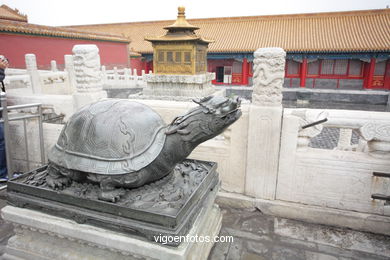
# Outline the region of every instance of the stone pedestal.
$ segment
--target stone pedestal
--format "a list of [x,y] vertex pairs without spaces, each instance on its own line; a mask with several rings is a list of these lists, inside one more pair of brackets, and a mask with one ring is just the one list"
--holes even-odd
[[[177,165],[172,173],[157,181],[136,189],[123,189],[123,194],[116,203],[109,203],[98,199],[99,186],[89,183],[73,181],[69,187],[55,191],[48,187],[46,181],[47,165],[18,177],[8,182],[8,206],[2,210],[3,219],[15,226],[16,235],[9,240],[4,258],[9,259],[145,259],[206,259],[213,245],[213,239],[219,232],[221,224],[221,213],[214,203],[219,185],[216,163],[192,160],[187,160]],[[203,236],[203,240],[196,241],[196,236]]]
[[192,98],[209,96],[215,92],[215,90],[212,86],[211,81],[216,78],[214,73],[204,73],[206,74],[190,75],[164,75],[148,74],[144,76],[147,83],[147,85],[144,89],[141,98],[156,99],[185,100],[187,100]]
[[[177,247],[163,245],[141,239],[137,237],[105,229],[83,224],[79,224],[71,220],[42,213],[34,210],[19,208],[7,205],[1,212],[4,220],[13,224],[15,228],[15,235],[9,239],[3,259],[10,260],[22,259],[29,260],[66,259],[66,260],[87,259],[101,260],[112,259],[118,260],[123,259],[182,259],[207,259],[214,242],[206,243],[186,241]],[[199,214],[187,236],[208,236],[212,238],[218,235],[220,230],[222,217],[218,207],[214,202],[216,191],[209,194],[211,195]]]
[[86,105],[100,100],[104,98],[107,98],[107,92],[102,90],[103,91],[91,92],[77,92],[73,94],[73,102],[74,108],[73,106],[74,111],[76,111],[80,109],[82,107]]

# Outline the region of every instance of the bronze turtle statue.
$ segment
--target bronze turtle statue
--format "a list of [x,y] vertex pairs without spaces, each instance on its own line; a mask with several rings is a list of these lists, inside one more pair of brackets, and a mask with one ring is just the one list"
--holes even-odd
[[99,199],[116,203],[124,191],[117,188],[136,188],[162,178],[172,172],[176,164],[181,162],[201,143],[216,136],[221,133],[241,116],[239,98],[227,98],[219,96],[210,96],[199,100],[193,100],[200,105],[192,109],[184,115],[176,117],[170,125],[165,125],[160,115],[144,104],[127,100],[117,100],[113,99],[101,101],[85,106],[71,117],[63,129],[57,142],[48,155],[49,160],[47,182],[48,186],[54,189],[62,189],[70,185],[72,181],[99,183],[100,187]]

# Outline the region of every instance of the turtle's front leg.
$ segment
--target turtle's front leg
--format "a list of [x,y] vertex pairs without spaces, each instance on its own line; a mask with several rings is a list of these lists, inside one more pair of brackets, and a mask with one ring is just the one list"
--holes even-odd
[[72,180],[69,176],[69,172],[65,172],[66,170],[55,165],[51,163],[48,164],[47,170],[48,174],[46,178],[46,182],[49,187],[53,189],[63,189],[71,184]]
[[98,197],[99,200],[116,203],[121,197],[125,193],[123,189],[117,188],[116,182],[114,178],[110,176],[111,177],[106,177],[101,179],[100,182],[100,189]]

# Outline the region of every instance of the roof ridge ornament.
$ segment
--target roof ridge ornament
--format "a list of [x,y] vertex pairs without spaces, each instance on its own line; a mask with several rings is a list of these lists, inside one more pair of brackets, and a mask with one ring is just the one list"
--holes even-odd
[[185,7],[183,6],[179,6],[178,9],[178,15],[176,20],[175,23],[169,26],[164,27],[164,29],[167,29],[168,31],[180,29],[185,30],[191,30],[193,31],[199,29],[199,27],[194,26],[187,22],[189,21],[186,20],[185,11]]

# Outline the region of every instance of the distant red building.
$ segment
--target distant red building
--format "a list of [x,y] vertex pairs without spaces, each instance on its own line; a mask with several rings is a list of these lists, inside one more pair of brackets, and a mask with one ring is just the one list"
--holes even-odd
[[[192,24],[200,28],[198,33],[206,38],[216,40],[209,46],[208,57],[208,71],[217,73],[214,84],[237,85],[251,85],[253,61],[253,53],[256,49],[266,47],[281,47],[287,52],[286,63],[286,74],[284,87],[326,88],[343,89],[390,89],[390,9],[284,15],[236,17],[197,19],[187,19]],[[153,57],[151,44],[144,40],[145,36],[155,36],[165,34],[164,27],[175,21],[162,21],[140,22],[75,26],[71,28],[85,29],[108,33],[124,34],[131,39],[130,49],[139,56],[134,55],[132,63],[138,70],[143,69],[147,71],[151,69]]]
[[116,66],[121,67],[129,67],[129,56],[128,45],[130,41],[126,38],[109,34],[89,32],[81,30],[37,25],[28,23],[27,16],[21,14],[16,10],[14,10],[3,4],[0,8],[0,53],[7,57],[10,62],[10,67],[15,68],[25,68],[25,63],[24,56],[28,53],[32,53],[36,55],[38,66],[40,69],[49,68],[51,60],[55,60],[59,66],[64,65],[64,54],[72,54],[72,49],[75,44],[94,44],[98,46],[101,60],[101,64],[110,67]]

